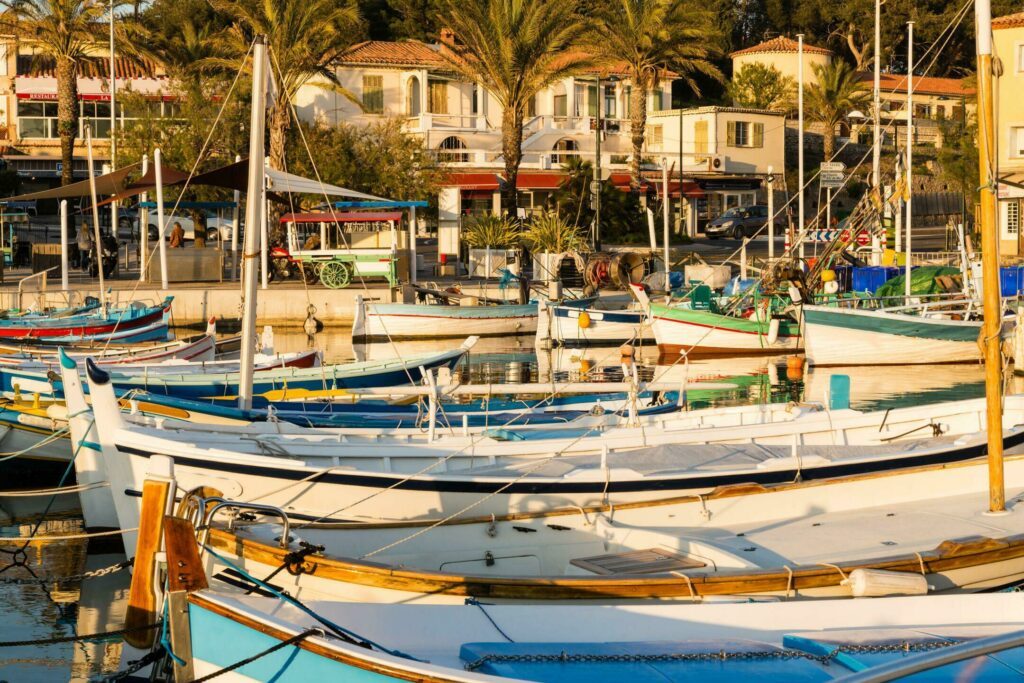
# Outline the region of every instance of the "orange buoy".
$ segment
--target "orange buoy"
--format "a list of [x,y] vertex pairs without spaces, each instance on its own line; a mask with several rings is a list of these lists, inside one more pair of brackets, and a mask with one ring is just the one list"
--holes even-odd
[[620,356],[623,358],[631,358],[634,356],[635,348],[630,344],[627,343],[620,346]]
[[578,325],[580,329],[585,329],[589,328],[591,323],[591,319],[589,315],[585,310],[579,314],[578,321]]

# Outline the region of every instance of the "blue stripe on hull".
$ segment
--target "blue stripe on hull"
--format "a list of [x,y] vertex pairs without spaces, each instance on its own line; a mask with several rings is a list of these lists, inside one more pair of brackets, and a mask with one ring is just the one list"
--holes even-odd
[[[294,646],[288,646],[237,669],[237,674],[249,677],[253,680],[280,683],[300,683],[344,681],[348,683],[376,683],[400,679],[345,664]],[[260,653],[282,641],[191,603],[189,610],[193,658],[220,669]]]

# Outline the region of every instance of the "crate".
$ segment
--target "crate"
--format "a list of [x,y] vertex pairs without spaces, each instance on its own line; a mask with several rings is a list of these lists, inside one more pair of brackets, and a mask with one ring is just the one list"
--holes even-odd
[[1020,266],[1000,267],[1000,280],[1001,296],[1008,297],[1018,296],[1024,288],[1024,269]]
[[888,280],[901,274],[901,269],[890,266],[871,266],[869,267],[853,268],[851,280],[852,290],[858,292],[864,292],[873,293],[883,284]]

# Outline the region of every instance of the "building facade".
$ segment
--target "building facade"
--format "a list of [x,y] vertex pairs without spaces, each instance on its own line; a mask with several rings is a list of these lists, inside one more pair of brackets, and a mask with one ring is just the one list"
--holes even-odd
[[[792,78],[794,83],[798,82],[800,61],[798,41],[784,36],[779,36],[753,46],[730,53],[734,76],[746,65],[752,63],[757,63],[777,69],[783,76]],[[816,82],[814,66],[826,66],[831,63],[833,52],[829,49],[804,43],[803,52],[804,81],[805,85]]]
[[[439,236],[441,253],[457,253],[460,223],[468,216],[499,209],[504,167],[501,149],[502,105],[481,84],[466,82],[451,70],[442,52],[443,43],[369,41],[352,47],[338,62],[334,73],[352,99],[321,83],[309,82],[297,95],[296,106],[302,118],[329,123],[368,124],[388,118],[400,118],[406,130],[419,136],[452,170],[439,198]],[[522,148],[523,156],[518,182],[520,207],[527,213],[552,205],[552,197],[567,176],[561,165],[577,157],[595,163],[598,117],[602,130],[600,166],[603,178],[624,189],[629,186],[631,84],[622,69],[607,67],[560,80],[537,94],[527,110]],[[705,145],[720,162],[712,167],[692,143],[684,174],[689,194],[713,195],[713,200],[692,207],[694,221],[714,208],[752,199],[773,159],[781,169],[784,144],[777,114],[766,115],[774,124],[760,146],[726,148],[726,125],[719,112],[708,109],[683,112],[686,125],[709,136]],[[671,78],[666,78],[648,97],[643,169],[650,178],[645,187],[653,198],[660,190],[661,156],[669,157],[674,179],[670,192],[678,199],[681,193],[679,166],[678,110],[671,110]],[[704,177],[743,181],[733,186],[698,188]]]
[[1002,61],[1002,72],[996,81],[995,114],[997,125],[996,130],[997,166],[999,175],[998,194],[998,213],[1001,255],[1020,256],[1024,251],[1021,246],[1022,214],[1024,210],[1024,98],[1021,94],[1024,90],[1024,11],[994,19],[992,23],[994,40],[993,45],[994,53]]
[[[53,64],[35,54],[32,46],[12,36],[0,36],[0,154],[7,166],[18,173],[23,193],[42,190],[59,184],[62,170],[57,117],[57,83]],[[109,82],[109,54],[99,53],[80,62],[77,82],[79,120],[74,152],[74,177],[84,179],[87,175],[85,135],[87,129],[94,141],[94,159],[97,166],[110,161],[111,100]],[[175,115],[175,98],[169,94],[169,82],[155,65],[115,58],[116,91],[122,93],[130,90],[147,96],[151,114],[170,117]],[[123,125],[138,114],[117,101],[117,125]]]

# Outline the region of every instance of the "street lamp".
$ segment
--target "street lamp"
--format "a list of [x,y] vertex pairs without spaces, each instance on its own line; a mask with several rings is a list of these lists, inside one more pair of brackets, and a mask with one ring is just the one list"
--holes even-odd
[[774,183],[775,179],[773,165],[768,165],[765,179],[767,184],[768,220],[767,232],[768,236],[768,258],[770,263],[775,258],[774,251],[774,224],[775,220],[774,201]]
[[597,113],[595,131],[596,135],[595,146],[595,161],[593,171],[593,180],[590,186],[592,198],[592,207],[594,211],[593,244],[595,251],[601,251],[600,231],[601,209],[601,143],[603,130],[602,111],[604,100],[602,89],[602,82],[615,83],[620,79],[616,76],[612,75],[603,80],[599,74],[596,78],[596,109]]

